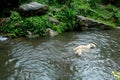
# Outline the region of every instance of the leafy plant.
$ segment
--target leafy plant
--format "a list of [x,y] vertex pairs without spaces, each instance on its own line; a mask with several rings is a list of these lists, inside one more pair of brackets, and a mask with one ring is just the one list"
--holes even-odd
[[61,10],[62,11],[57,12],[54,14],[52,15],[59,20],[64,23],[64,29],[67,30],[73,30],[74,27],[76,23],[76,15],[77,15],[75,11],[74,10],[69,8],[66,6]]
[[18,33],[19,34],[21,32],[21,28],[19,27],[16,27],[19,25],[20,26],[21,23],[23,22],[21,16],[19,15],[20,14],[15,11],[12,11],[11,13],[10,20],[4,25],[2,25],[1,30],[7,33],[9,33],[13,36],[16,37]]
[[3,32],[9,33],[13,36],[15,37],[18,36],[25,36],[27,33],[27,31],[30,31],[35,34],[39,34],[40,36],[44,36],[46,28],[49,27],[50,27],[51,23],[50,24],[49,19],[47,15],[43,16],[37,16],[25,18],[23,18],[18,14],[20,13],[18,13],[14,11],[13,11],[10,17],[10,21],[5,25],[2,26],[0,30],[5,31]]
[[116,72],[112,71],[112,74],[116,77],[117,77],[118,80],[120,80],[120,72]]
[[35,34],[40,34],[38,35],[44,36],[46,28],[49,27],[50,27],[51,24],[50,24],[48,16],[47,15],[45,16],[37,16],[24,19],[24,24],[22,25],[23,27],[24,32],[25,31],[29,30],[27,31],[30,31]]

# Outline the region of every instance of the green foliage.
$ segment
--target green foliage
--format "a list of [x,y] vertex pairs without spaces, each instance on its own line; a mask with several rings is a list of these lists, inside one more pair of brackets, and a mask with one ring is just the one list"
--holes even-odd
[[1,27],[1,30],[7,33],[9,33],[13,36],[15,37],[18,36],[25,36],[27,33],[27,31],[30,31],[34,34],[39,34],[40,36],[44,36],[46,28],[47,26],[48,28],[51,24],[50,23],[47,15],[45,16],[39,16],[41,17],[38,16],[26,18],[22,18],[17,12],[12,12],[12,15],[10,17],[10,21],[6,24],[8,25],[3,25],[5,26]]
[[118,80],[120,80],[120,72],[116,72],[112,71],[112,74],[116,77],[117,77]]
[[6,25],[2,25],[1,30],[7,33],[9,33],[13,36],[15,37],[19,34],[20,34],[22,30],[21,31],[21,27],[17,27],[16,25],[18,24],[18,25],[22,23],[23,23],[23,21],[21,17],[17,12],[13,11],[11,13],[10,19],[9,23],[8,21]]
[[81,0],[77,1],[79,0],[74,0],[73,4],[75,4],[75,6],[74,7],[77,13],[77,14],[82,15],[87,17],[92,18],[101,22],[103,22],[110,25],[114,27],[117,26],[119,26],[120,24],[120,12],[117,8],[112,5],[108,4],[110,5],[102,5],[102,0],[86,0],[82,1],[84,0]]
[[65,31],[66,30],[67,30],[65,26],[67,24],[64,23],[59,24],[61,25],[54,25],[49,28],[51,28],[59,33],[61,33]]
[[[57,12],[51,12],[50,15],[54,17],[59,20],[59,21],[63,23],[63,24],[59,26],[65,26],[63,27],[64,31],[69,30],[73,30],[76,24],[76,15],[77,15],[75,11],[73,9],[69,8],[65,5],[64,5],[59,12],[55,11]],[[63,30],[62,29],[62,31],[63,31]]]
[[35,34],[40,34],[38,35],[44,36],[45,35],[45,31],[48,26],[49,28],[51,24],[50,24],[48,16],[42,16],[38,17],[40,16],[36,16],[34,17],[26,18],[25,17],[24,22],[22,26],[25,27],[22,29],[30,31]]
[[[120,25],[120,11],[114,6],[110,4],[108,5],[104,5],[101,3],[105,0],[33,0],[31,1],[36,1],[43,4],[48,4],[50,8],[48,15],[42,16],[37,16],[25,18],[21,17],[18,12],[13,11],[10,17],[10,21],[5,25],[1,25],[4,27],[0,27],[0,30],[4,31],[4,32],[12,34],[14,36],[24,36],[28,33],[26,32],[29,31],[33,33],[34,34],[39,34],[40,36],[44,36],[46,28],[51,28],[55,30],[59,33],[61,33],[68,30],[72,30],[76,27],[77,23],[76,15],[81,15],[87,17],[92,18],[99,21],[110,25],[114,27]],[[50,23],[49,18],[49,16],[53,17],[60,21],[61,23],[58,25],[57,25]],[[20,3],[24,2],[28,2],[32,0],[19,0],[21,1]]]

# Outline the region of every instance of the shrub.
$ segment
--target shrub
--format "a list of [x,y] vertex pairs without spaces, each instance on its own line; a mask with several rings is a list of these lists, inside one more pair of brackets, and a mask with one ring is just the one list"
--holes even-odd
[[120,72],[116,72],[112,71],[112,74],[116,77],[117,77],[118,80],[120,80]]
[[65,26],[63,27],[64,31],[69,30],[73,30],[76,24],[76,15],[77,15],[75,11],[75,10],[72,9],[64,5],[63,7],[65,8],[63,8],[58,12],[50,13],[50,14],[61,22],[64,23],[60,26]]
[[27,18],[24,19],[23,28],[25,32],[26,30],[30,31],[35,34],[39,34],[40,36],[44,36],[46,28],[49,27],[50,27],[51,24],[50,24],[48,16],[47,15],[45,16],[38,16]]
[[14,11],[13,10],[11,17],[10,15],[10,20],[7,24],[2,26],[3,27],[0,27],[2,31],[7,32],[5,33],[10,33],[11,35],[15,37],[18,36],[25,36],[27,33],[27,31],[30,31],[35,34],[39,34],[40,36],[44,36],[46,28],[47,26],[48,28],[51,24],[50,23],[47,15],[45,16],[37,16],[33,17],[23,18],[18,14],[20,13],[18,13]]

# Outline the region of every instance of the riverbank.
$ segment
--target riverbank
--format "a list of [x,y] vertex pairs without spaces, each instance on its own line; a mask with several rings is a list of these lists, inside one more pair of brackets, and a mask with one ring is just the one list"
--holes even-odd
[[[96,20],[97,22],[104,23],[108,25],[113,28],[115,28],[120,25],[120,12],[118,8],[110,4],[104,5],[100,1],[102,0],[97,1],[87,0],[73,0],[67,1],[63,0],[62,2],[44,0],[33,0],[39,3],[44,4],[49,6],[49,11],[45,15],[39,16],[38,15],[27,17],[22,17],[19,13],[17,9],[14,9],[11,13],[10,17],[5,20],[5,23],[3,18],[2,20],[1,18],[1,22],[0,31],[5,32],[8,36],[8,34],[13,37],[24,36],[28,35],[28,31],[32,33],[33,34],[37,34],[40,36],[46,36],[46,30],[47,28],[51,28],[51,29],[56,31],[59,34],[66,31],[77,30],[81,31],[82,29],[80,28],[84,26],[85,25],[81,26],[82,23],[79,23],[77,18],[75,17],[78,15],[80,15],[89,18],[93,20]],[[51,22],[51,17],[52,19],[52,20],[57,21],[60,23],[58,24]],[[95,26],[98,28],[99,28],[99,26]]]

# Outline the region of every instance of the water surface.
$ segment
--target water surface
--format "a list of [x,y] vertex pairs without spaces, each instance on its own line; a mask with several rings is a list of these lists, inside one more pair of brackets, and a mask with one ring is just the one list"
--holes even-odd
[[[120,31],[118,30],[109,30],[107,31],[95,31],[75,32],[66,32],[57,36],[53,38],[45,38],[33,39],[19,38],[0,42],[0,80],[118,80],[110,73],[113,71],[120,71],[120,36],[119,38]],[[73,53],[72,49],[77,46],[90,43],[91,42],[92,42],[96,44],[96,48],[91,49],[90,51],[82,54],[81,56],[77,56]]]

